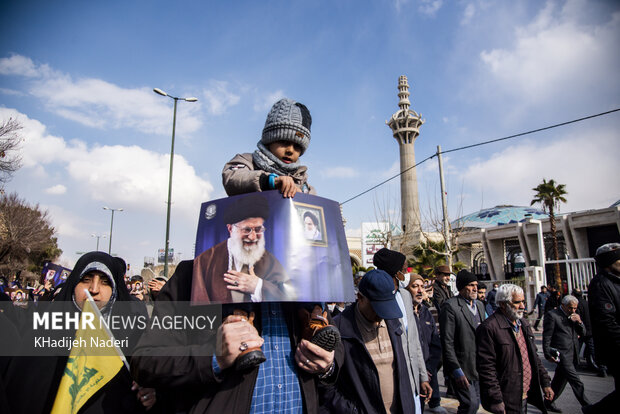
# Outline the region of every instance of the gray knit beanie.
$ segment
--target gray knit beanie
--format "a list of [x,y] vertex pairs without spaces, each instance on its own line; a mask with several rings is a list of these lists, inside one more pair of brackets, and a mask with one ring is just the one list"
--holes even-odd
[[608,243],[601,246],[596,250],[595,259],[598,265],[604,269],[610,266],[618,260],[620,260],[620,243]]
[[261,143],[266,146],[277,141],[289,141],[300,145],[302,149],[301,155],[307,150],[310,142],[310,132],[312,120],[310,113],[306,106],[302,104],[286,98],[283,98],[273,105],[267,117],[262,134]]

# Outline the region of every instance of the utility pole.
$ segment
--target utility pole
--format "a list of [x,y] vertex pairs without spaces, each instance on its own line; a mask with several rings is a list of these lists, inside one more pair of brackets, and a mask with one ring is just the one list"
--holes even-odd
[[443,169],[442,160],[442,154],[440,144],[437,147],[437,152],[439,169],[440,179],[441,196],[443,215],[443,232],[445,243],[446,260],[448,266],[452,267],[452,258],[450,238],[450,234],[448,218],[447,203],[447,195],[445,189]]

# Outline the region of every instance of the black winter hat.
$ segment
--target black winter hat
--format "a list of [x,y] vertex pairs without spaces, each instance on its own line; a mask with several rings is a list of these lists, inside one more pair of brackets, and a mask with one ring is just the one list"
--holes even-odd
[[264,196],[257,194],[252,194],[243,196],[236,200],[228,207],[224,213],[223,218],[225,224],[234,224],[249,218],[261,217],[266,221],[269,216],[269,205],[267,200]]
[[383,248],[376,252],[373,258],[373,263],[375,267],[386,272],[391,276],[394,277],[398,271],[401,271],[406,260],[406,256],[399,252],[387,249],[388,248]]
[[456,285],[458,292],[470,283],[476,281],[477,283],[477,277],[472,273],[465,269],[461,269],[456,276]]

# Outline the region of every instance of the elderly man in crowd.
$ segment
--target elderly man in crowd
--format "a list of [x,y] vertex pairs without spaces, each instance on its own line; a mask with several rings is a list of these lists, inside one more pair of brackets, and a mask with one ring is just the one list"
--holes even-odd
[[429,382],[423,354],[421,348],[417,325],[413,311],[413,302],[411,294],[407,289],[410,283],[410,274],[406,271],[407,266],[406,257],[402,253],[385,248],[381,248],[373,257],[373,263],[377,268],[386,272],[393,278],[394,286],[396,293],[396,299],[399,305],[403,315],[401,321],[403,327],[405,340],[403,344],[409,370],[409,376],[416,398],[416,409],[420,411],[418,395],[428,400],[433,392]]
[[466,413],[475,414],[480,404],[480,394],[478,380],[478,373],[476,369],[476,353],[475,330],[485,318],[485,311],[482,304],[477,299],[477,277],[467,270],[461,270],[457,275],[456,282],[459,295],[445,301],[440,311],[440,329],[443,355],[444,371],[450,377],[453,387],[452,387],[460,404],[456,413],[462,414]]
[[451,276],[453,274],[450,267],[446,265],[443,265],[436,267],[434,271],[435,275],[433,298],[438,311],[440,311],[443,303],[448,299],[454,296],[452,291],[449,285]]
[[595,259],[600,270],[590,283],[588,290],[589,307],[596,355],[598,360],[607,365],[609,371],[614,378],[615,390],[595,404],[582,410],[586,413],[608,413],[618,409],[620,405],[619,385],[620,379],[620,359],[618,355],[620,348],[620,243],[609,243],[597,248]]
[[264,223],[270,214],[267,200],[262,195],[254,194],[235,201],[222,215],[229,234],[229,238],[200,254],[193,262],[193,272],[196,276],[192,283],[192,301],[203,303],[222,302],[221,303],[275,301],[285,299],[290,300],[293,295],[289,280],[284,269],[278,260],[265,249],[265,240],[263,235],[266,230]]
[[[578,300],[574,296],[568,295],[562,299],[560,307],[550,311],[546,314],[543,323],[543,351],[546,359],[557,364],[554,377],[551,385],[555,395],[554,401],[560,396],[568,382],[571,386],[575,395],[582,407],[590,404],[585,395],[585,389],[576,368],[578,364],[579,354],[579,336],[583,336],[586,332],[585,327],[580,317],[576,312],[578,305]],[[547,402],[547,410],[554,412],[561,412],[552,402]]]
[[427,412],[447,414],[446,409],[440,406],[441,400],[437,374],[441,361],[441,342],[434,317],[425,303],[426,295],[426,291],[423,278],[417,274],[412,274],[410,284],[408,288],[412,296],[414,313],[417,324],[420,342],[428,375],[430,384],[432,388],[432,394]]
[[483,407],[492,413],[500,414],[509,413],[526,414],[528,402],[545,411],[541,386],[546,400],[552,400],[553,394],[549,376],[538,356],[533,334],[527,320],[523,318],[525,307],[524,293],[521,287],[511,284],[504,284],[498,290],[495,299],[499,309],[482,323],[476,331],[476,364],[480,382],[481,400]]
[[363,277],[359,284],[358,301],[335,317],[334,324],[340,331],[345,352],[338,379],[334,385],[321,385],[321,409],[327,413],[415,413],[414,399],[403,348],[403,329],[399,319],[403,315],[396,300],[392,277],[382,270],[372,270]]

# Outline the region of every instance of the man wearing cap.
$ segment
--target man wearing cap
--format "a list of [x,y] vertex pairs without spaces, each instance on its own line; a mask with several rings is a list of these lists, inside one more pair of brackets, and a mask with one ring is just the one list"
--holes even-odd
[[334,324],[340,331],[345,355],[336,383],[332,385],[321,385],[321,406],[324,411],[331,413],[350,413],[357,412],[380,413],[414,413],[415,405],[402,343],[404,333],[399,319],[402,313],[396,299],[392,276],[381,270],[372,270],[363,277],[359,284],[358,301],[347,308],[334,318]]
[[424,284],[424,280],[419,274],[412,274],[410,284],[408,288],[412,296],[414,313],[417,324],[421,347],[427,371],[429,378],[429,382],[432,388],[432,394],[427,412],[438,413],[444,414],[448,412],[440,405],[441,400],[437,373],[441,363],[441,342],[434,317],[429,309],[424,302],[426,296],[426,292]]
[[409,378],[416,397],[416,408],[420,410],[418,395],[422,396],[427,401],[431,398],[432,390],[429,381],[419,337],[418,328],[413,311],[413,302],[411,294],[407,288],[410,283],[410,274],[406,271],[407,266],[406,257],[402,253],[384,248],[376,252],[373,258],[373,263],[377,268],[386,272],[392,277],[396,294],[396,299],[401,310],[402,316],[401,321],[404,332],[404,337],[403,346],[409,370]]
[[450,279],[452,274],[453,274],[449,266],[445,265],[442,265],[435,268],[435,278],[434,287],[433,300],[438,311],[442,310],[441,309],[441,305],[449,298],[453,297],[453,293],[449,285]]
[[597,248],[595,259],[600,271],[592,280],[588,289],[588,298],[590,314],[592,325],[592,331],[597,359],[608,366],[608,370],[614,378],[615,390],[595,404],[583,408],[584,413],[604,413],[617,411],[620,401],[620,393],[619,389],[620,375],[620,359],[617,354],[620,349],[620,243],[609,243]]
[[239,199],[230,206],[224,214],[223,218],[230,235],[228,239],[201,253],[194,261],[194,274],[201,277],[194,277],[192,284],[192,301],[205,303],[216,302],[256,302],[281,300],[292,293],[288,278],[283,267],[275,257],[265,249],[263,234],[266,230],[263,224],[269,215],[269,207],[265,198],[257,194]]
[[444,302],[440,312],[440,330],[441,334],[444,371],[450,378],[456,396],[460,404],[456,413],[476,413],[480,403],[480,394],[478,380],[478,373],[476,369],[476,351],[475,332],[477,328],[485,318],[485,311],[482,305],[477,299],[477,277],[472,273],[464,269],[457,274],[456,283],[459,295],[451,298]]

